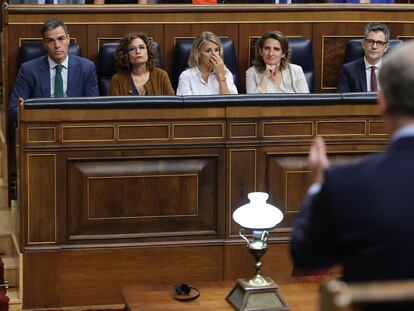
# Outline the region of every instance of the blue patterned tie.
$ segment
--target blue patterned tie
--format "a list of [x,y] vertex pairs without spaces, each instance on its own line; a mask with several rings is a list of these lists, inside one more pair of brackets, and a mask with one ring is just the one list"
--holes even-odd
[[64,65],[58,64],[55,67],[56,73],[55,78],[54,93],[54,97],[62,97],[64,96],[63,91],[63,81],[61,73],[63,66]]
[[279,4],[287,4],[288,3],[287,0],[279,0]]

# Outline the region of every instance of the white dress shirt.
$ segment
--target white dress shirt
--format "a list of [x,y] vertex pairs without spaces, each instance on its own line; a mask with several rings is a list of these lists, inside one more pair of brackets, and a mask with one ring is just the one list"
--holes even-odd
[[[192,67],[182,72],[180,76],[176,94],[179,95],[219,95],[220,93],[219,82],[215,73],[216,72],[211,72],[206,83],[202,78],[201,73],[198,67]],[[232,74],[226,67],[226,81],[230,94],[238,94],[237,88],[234,83],[234,79]]]
[[365,58],[364,56],[365,69],[366,73],[367,88],[367,92],[371,92],[371,66],[375,66],[376,67],[375,71],[377,79],[377,89],[380,90],[380,86],[378,82],[378,78],[380,69],[382,65],[382,57],[381,59],[377,64],[373,65],[369,64]]
[[[56,67],[57,63],[53,61],[49,56],[48,58],[50,74],[50,85],[51,97],[54,97],[54,89],[56,72],[55,65]],[[63,67],[61,72],[63,83],[63,89],[64,97],[67,97],[67,91],[68,71],[68,65],[69,53],[65,60],[60,64],[64,66]]]

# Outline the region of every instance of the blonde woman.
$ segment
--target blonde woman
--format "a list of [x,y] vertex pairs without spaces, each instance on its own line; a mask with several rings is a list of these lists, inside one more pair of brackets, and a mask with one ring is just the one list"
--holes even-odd
[[223,60],[223,49],[220,40],[214,33],[206,31],[201,33],[194,39],[188,63],[190,68],[181,73],[179,80],[177,91],[177,95],[214,95],[237,94],[237,89],[234,83],[233,76],[231,72],[226,67]]

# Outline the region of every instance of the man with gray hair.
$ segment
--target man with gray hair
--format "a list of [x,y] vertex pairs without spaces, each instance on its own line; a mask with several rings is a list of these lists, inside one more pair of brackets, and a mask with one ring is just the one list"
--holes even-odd
[[380,72],[379,81],[381,88],[378,94],[378,106],[391,133],[391,142],[385,152],[369,156],[361,162],[343,166],[331,167],[326,154],[324,140],[319,137],[314,140],[309,156],[311,177],[314,183],[309,190],[309,195],[304,201],[299,214],[295,221],[291,244],[291,252],[296,268],[305,269],[327,268],[340,263],[343,267],[343,276],[346,281],[364,281],[414,278],[414,249],[413,245],[414,193],[413,189],[414,163],[414,41],[397,47],[385,60]]
[[377,77],[382,64],[383,57],[388,49],[388,45],[390,34],[388,27],[386,25],[379,23],[368,23],[364,30],[364,39],[362,39],[362,45],[365,55],[365,56],[343,65],[342,68],[337,89],[337,91],[342,93],[351,92],[374,92],[378,91],[378,82]]

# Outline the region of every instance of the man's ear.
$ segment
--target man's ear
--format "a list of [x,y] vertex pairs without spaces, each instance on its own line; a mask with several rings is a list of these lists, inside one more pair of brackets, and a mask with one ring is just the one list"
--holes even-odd
[[380,114],[385,117],[391,115],[391,111],[389,103],[386,98],[383,92],[379,90],[378,95],[378,105]]

